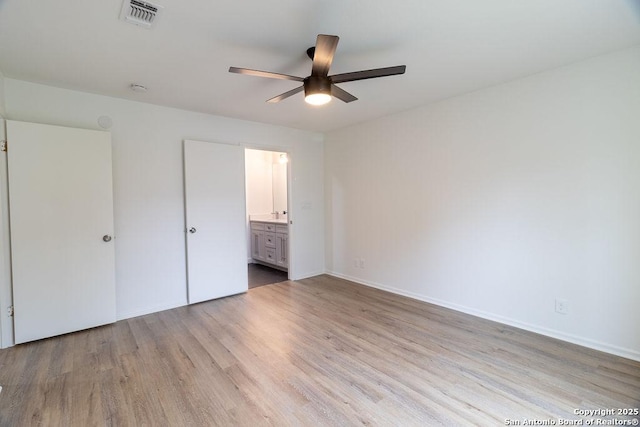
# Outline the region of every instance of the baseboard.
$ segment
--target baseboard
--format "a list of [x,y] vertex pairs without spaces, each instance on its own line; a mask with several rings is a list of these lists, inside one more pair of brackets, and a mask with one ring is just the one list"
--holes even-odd
[[304,273],[295,277],[296,278],[290,278],[290,280],[301,280],[312,277],[318,276],[327,273],[325,274],[330,274],[323,271],[318,271],[316,272]]
[[420,294],[406,291],[396,288],[331,271],[326,271],[325,274],[357,283],[366,286],[386,291],[395,294],[447,308],[460,312],[514,327],[589,348],[640,362],[640,352],[601,342],[528,323],[468,307],[433,298]]
[[187,301],[182,301],[180,302],[175,302],[170,304],[166,304],[149,307],[139,310],[131,311],[129,312],[117,313],[116,317],[117,321],[123,320],[135,317],[141,316],[158,312],[175,308],[180,307],[187,305]]

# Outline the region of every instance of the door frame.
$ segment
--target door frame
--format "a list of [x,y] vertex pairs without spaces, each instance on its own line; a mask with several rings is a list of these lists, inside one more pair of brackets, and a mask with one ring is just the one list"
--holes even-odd
[[[9,313],[9,309],[13,304],[11,272],[11,261],[9,221],[8,180],[7,153],[1,151],[0,162],[0,348],[6,348],[14,345],[13,320]],[[0,141],[6,141],[6,122],[0,115]]]
[[[288,252],[289,264],[287,270],[288,280],[294,280],[295,276],[295,270],[294,263],[295,254],[291,251],[293,239],[295,239],[295,233],[293,229],[295,213],[291,211],[294,204],[292,202],[293,187],[292,172],[292,157],[293,147],[281,147],[242,143],[241,146],[245,149],[273,152],[286,153],[288,159],[287,166],[287,206],[288,224]],[[249,242],[250,236],[250,230],[247,226],[246,236],[247,242]],[[246,192],[245,194],[245,204],[246,202]],[[247,217],[249,214],[247,211]]]

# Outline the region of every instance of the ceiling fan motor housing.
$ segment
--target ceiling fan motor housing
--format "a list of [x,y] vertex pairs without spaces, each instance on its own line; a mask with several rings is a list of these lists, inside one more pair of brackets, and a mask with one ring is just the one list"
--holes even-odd
[[316,76],[312,75],[304,79],[304,86],[305,96],[321,93],[331,95],[331,89],[332,83],[329,77],[321,76]]

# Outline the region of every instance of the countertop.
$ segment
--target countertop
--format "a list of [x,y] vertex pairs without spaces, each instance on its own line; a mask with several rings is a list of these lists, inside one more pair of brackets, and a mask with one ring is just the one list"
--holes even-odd
[[249,220],[253,222],[261,222],[279,224],[284,224],[284,225],[288,224],[288,219],[286,215],[280,215],[280,218],[275,218],[273,214],[265,214],[263,215],[250,215]]

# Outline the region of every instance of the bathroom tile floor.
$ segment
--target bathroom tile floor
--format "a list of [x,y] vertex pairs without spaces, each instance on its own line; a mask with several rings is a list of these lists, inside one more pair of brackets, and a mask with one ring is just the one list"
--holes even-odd
[[286,281],[288,280],[288,274],[289,273],[282,271],[258,264],[248,264],[248,288],[250,289],[261,286]]

